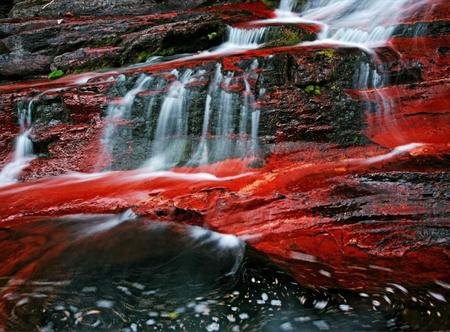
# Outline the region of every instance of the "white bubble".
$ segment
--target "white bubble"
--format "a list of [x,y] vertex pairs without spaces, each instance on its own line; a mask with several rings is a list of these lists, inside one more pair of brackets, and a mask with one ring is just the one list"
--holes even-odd
[[220,325],[218,323],[214,322],[214,323],[209,324],[206,328],[207,331],[210,332],[219,331],[220,329]]
[[325,308],[327,306],[328,302],[329,301],[316,301],[314,305],[315,308],[321,310]]
[[346,304],[340,304],[339,307],[340,310],[346,312],[352,309],[351,306],[350,306]]
[[96,305],[101,308],[112,308],[114,304],[114,302],[109,300],[100,300],[96,302]]
[[246,313],[241,313],[239,316],[239,317],[241,320],[245,320],[249,318],[249,315]]
[[279,300],[271,300],[270,304],[273,306],[281,306],[282,304],[283,303]]
[[153,325],[157,322],[153,319],[150,319],[146,321],[145,324],[149,326]]

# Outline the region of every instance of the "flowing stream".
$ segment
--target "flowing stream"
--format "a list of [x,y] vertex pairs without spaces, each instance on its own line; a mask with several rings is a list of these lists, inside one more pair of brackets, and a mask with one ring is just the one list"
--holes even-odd
[[32,113],[33,99],[28,103],[28,107],[20,109],[18,116],[20,127],[20,132],[15,141],[15,146],[12,158],[10,162],[4,166],[0,173],[0,186],[12,184],[16,182],[18,177],[22,171],[29,163],[33,159],[34,159],[32,142],[29,137],[32,127]]

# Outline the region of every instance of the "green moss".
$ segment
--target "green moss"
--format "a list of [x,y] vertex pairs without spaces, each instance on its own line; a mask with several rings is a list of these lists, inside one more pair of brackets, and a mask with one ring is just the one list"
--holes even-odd
[[307,35],[303,31],[294,29],[280,28],[282,29],[274,29],[274,31],[269,33],[267,38],[271,42],[266,43],[266,47],[271,47],[292,46],[298,44],[301,42],[309,39]]
[[111,63],[89,63],[77,68],[70,71],[71,74],[77,74],[85,72],[91,72],[98,71],[110,68],[114,65]]
[[136,57],[136,61],[139,62],[145,62],[151,55],[151,53],[147,51],[143,51],[139,53]]
[[321,94],[321,91],[319,86],[313,85],[309,85],[303,90],[307,93],[311,95],[317,95],[317,96]]
[[88,43],[88,46],[95,47],[115,46],[119,45],[122,41],[122,38],[120,37],[115,36],[113,37],[108,37],[103,39]]
[[179,316],[179,314],[175,311],[171,312],[168,314],[168,316],[169,318],[173,320],[177,319]]
[[176,54],[176,52],[175,48],[171,47],[171,48],[164,49],[160,48],[152,52],[147,51],[143,51],[138,54],[135,59],[136,62],[145,62],[149,57],[154,56],[170,56]]
[[335,50],[333,49],[329,49],[327,50],[323,50],[318,52],[317,54],[325,56],[328,60],[332,60],[335,54]]
[[208,35],[208,39],[211,40],[215,39],[218,35],[218,34],[217,32],[213,32],[209,34]]
[[56,70],[55,70],[48,75],[48,79],[56,79],[61,77],[64,76],[64,72],[62,70],[58,69]]

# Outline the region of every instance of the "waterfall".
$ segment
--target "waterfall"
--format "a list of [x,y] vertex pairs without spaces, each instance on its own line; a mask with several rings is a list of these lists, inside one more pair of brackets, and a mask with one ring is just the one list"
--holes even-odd
[[[146,167],[156,170],[167,168],[177,165],[183,158],[187,142],[187,107],[190,95],[187,85],[193,81],[194,70],[188,69],[179,78],[171,84],[162,104],[159,116],[152,146],[152,158],[146,163]],[[179,76],[178,70],[173,70],[172,74]]]
[[269,28],[265,27],[257,28],[250,28],[228,27],[228,36],[227,41],[222,44],[213,51],[207,51],[200,54],[200,55],[221,54],[229,53],[243,50],[254,49],[261,47],[263,45],[267,32]]
[[251,48],[258,47],[264,40],[265,34],[267,30],[265,27],[261,28],[249,29],[232,27],[228,27],[228,43],[238,46]]
[[306,4],[304,11],[299,15],[303,19],[313,21],[319,21],[329,26],[318,38],[322,40],[328,40],[349,43],[364,44],[378,42],[386,42],[392,35],[396,24],[402,19],[404,10],[408,5],[413,4],[417,5],[426,2],[426,0],[398,0],[394,1],[388,0],[321,0],[317,1],[311,0]]
[[12,160],[4,166],[0,173],[0,186],[12,184],[16,182],[21,172],[29,163],[34,158],[32,141],[30,140],[29,135],[31,131],[32,119],[32,113],[33,99],[28,103],[28,107],[19,109],[18,118],[20,128],[20,132],[15,141],[13,156]]
[[[258,62],[255,60],[246,70],[242,77],[235,77],[233,72],[223,73],[222,65],[216,64],[215,70],[208,74],[205,70],[191,69],[173,70],[169,76],[177,78],[168,85],[161,102],[157,102],[161,88],[166,84],[168,75],[163,75],[159,78],[143,75],[138,78],[133,88],[118,100],[113,100],[108,108],[107,123],[105,127],[102,142],[104,149],[113,159],[118,151],[119,143],[135,139],[132,129],[126,125],[135,116],[134,109],[143,109],[142,113],[145,118],[145,135],[153,133],[148,158],[142,167],[153,170],[167,169],[176,166],[196,166],[235,157],[255,156],[257,150],[259,113],[254,110],[255,99],[248,79],[257,79]],[[203,99],[203,120],[200,134],[191,133],[193,129],[189,127],[193,114],[192,107],[197,107]],[[204,95],[196,92],[195,85],[205,79],[209,81],[207,91]],[[242,93],[231,89],[231,84],[244,86]],[[137,105],[136,98],[142,91],[145,95]],[[125,127],[119,134],[117,128],[125,122]],[[119,78],[119,84],[124,84],[124,80]],[[157,89],[157,94],[150,90],[151,88]],[[241,99],[242,106],[238,107]]]
[[396,24],[400,22],[404,15],[405,9],[410,5],[418,6],[427,2],[427,0],[398,0],[394,1],[388,0],[310,0],[303,6],[303,10],[299,13],[293,13],[297,5],[297,1],[293,0],[282,0],[276,13],[278,18],[267,20],[265,22],[292,23],[290,24],[301,23],[317,24],[321,27],[321,31],[315,44],[332,42],[342,44],[344,43],[364,46],[363,45],[386,42],[392,35]]
[[[107,154],[111,154],[112,150],[114,146],[114,139],[119,121],[130,118],[131,112],[132,107],[137,94],[143,91],[149,82],[153,81],[153,78],[145,75],[141,75],[138,79],[133,89],[127,92],[125,96],[119,101],[113,101],[108,107],[107,115],[106,120],[106,124],[103,135],[102,141],[102,145],[104,149],[103,155]],[[101,160],[103,157],[101,155]],[[122,80],[125,78],[121,78]]]
[[255,156],[257,156],[259,152],[259,132],[260,114],[260,110],[256,110],[252,112],[251,135],[251,153]]
[[278,9],[282,11],[290,12],[294,10],[294,9],[297,4],[297,0],[281,0],[280,4]]
[[210,120],[212,111],[212,104],[213,98],[215,98],[218,90],[223,79],[221,64],[217,64],[213,80],[212,81],[209,86],[205,104],[204,114],[202,128],[202,132],[200,141],[199,145],[197,149],[190,160],[188,164],[191,165],[200,165],[208,163],[209,159],[209,153],[208,140],[210,124]]

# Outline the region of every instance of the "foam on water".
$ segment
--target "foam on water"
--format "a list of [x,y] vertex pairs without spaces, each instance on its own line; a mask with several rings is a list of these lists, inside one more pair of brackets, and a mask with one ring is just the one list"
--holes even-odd
[[130,209],[118,215],[116,215],[91,227],[89,227],[85,230],[85,234],[88,235],[93,235],[98,233],[105,232],[127,221],[132,220],[137,218],[137,215]]
[[234,275],[238,270],[242,262],[244,256],[245,250],[245,242],[242,242],[237,236],[229,234],[223,234],[195,226],[188,229],[190,236],[202,246],[208,244],[213,244],[217,249],[215,252],[216,255],[227,255],[232,254],[235,259],[234,264],[231,269],[226,275],[227,276]]

